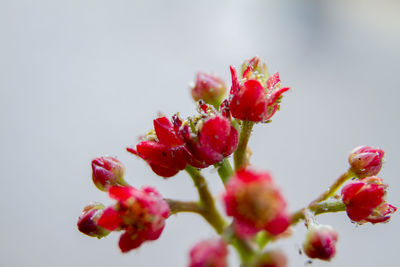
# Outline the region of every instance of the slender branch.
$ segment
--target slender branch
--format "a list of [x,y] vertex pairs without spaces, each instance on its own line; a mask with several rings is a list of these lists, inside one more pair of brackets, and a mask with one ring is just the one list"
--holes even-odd
[[255,122],[249,121],[243,121],[242,123],[238,146],[235,152],[234,153],[234,163],[235,169],[236,171],[240,169],[246,165],[247,161],[247,147],[251,133],[254,123]]
[[201,215],[202,215],[202,211],[203,212],[198,202],[190,201],[182,201],[170,199],[164,199],[168,204],[170,208],[171,214],[171,215],[174,214],[182,212],[188,212],[197,213]]
[[[308,209],[315,215],[317,215],[325,213],[334,212],[338,212],[345,211],[346,206],[345,205],[341,200],[338,200],[334,201],[327,201],[315,204],[310,208]],[[304,220],[305,218],[305,214],[306,208],[303,208],[293,213],[290,217],[290,221],[291,225],[293,225],[297,224],[300,220]]]
[[348,171],[339,177],[329,188],[316,199],[310,203],[308,207],[311,209],[318,204],[318,203],[326,200],[335,194],[335,193],[346,181],[354,176],[354,174],[352,171],[348,170]]
[[217,171],[224,185],[228,182],[229,178],[232,176],[233,172],[232,166],[227,158],[224,158],[224,160],[218,164],[214,164],[217,169]]
[[185,169],[191,177],[197,189],[199,195],[200,201],[200,206],[203,210],[202,215],[207,220],[217,233],[221,234],[226,224],[223,218],[219,212],[216,208],[214,200],[209,190],[205,179],[197,169],[189,165]]
[[[223,235],[222,235],[225,241],[230,244],[235,248],[239,255],[242,264],[247,263],[249,263],[255,254],[254,248],[252,246],[247,240],[242,239],[236,235],[233,228],[232,223],[231,225],[225,228]],[[240,266],[244,266],[246,265],[242,265]]]

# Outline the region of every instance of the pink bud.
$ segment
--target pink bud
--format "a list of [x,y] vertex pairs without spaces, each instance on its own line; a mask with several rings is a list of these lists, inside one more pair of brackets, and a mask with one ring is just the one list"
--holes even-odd
[[377,175],[382,167],[384,154],[385,154],[383,150],[367,146],[359,146],[353,150],[349,156],[349,162],[352,170],[355,174],[361,178],[364,177]]
[[98,220],[103,213],[104,211],[104,206],[100,203],[95,202],[88,205],[83,209],[82,213],[78,219],[78,221],[77,225],[80,232],[89,236],[94,237],[101,238],[106,236],[110,233],[107,230],[99,226],[97,223]]
[[226,259],[228,252],[226,244],[220,239],[216,239],[214,240],[210,240],[202,241],[198,243],[191,249],[190,254],[190,260],[189,267],[227,267],[227,261]]
[[375,223],[385,222],[389,220],[391,214],[395,212],[397,208],[386,203],[385,198],[387,185],[383,183],[381,178],[372,176],[350,183],[343,187],[341,194],[342,194],[343,203],[346,205],[346,210],[347,214],[351,220],[360,223],[370,222]]
[[224,81],[219,77],[215,75],[199,72],[196,76],[196,80],[195,85],[191,89],[192,96],[195,101],[202,100],[209,104],[216,106],[220,105],[221,101],[225,95],[226,91],[226,87]]
[[269,173],[265,172],[256,172],[248,169],[237,171],[229,181],[226,187],[226,192],[224,196],[224,200],[227,214],[234,217],[234,221],[233,225],[237,234],[242,237],[249,237],[254,235],[261,230],[265,230],[272,235],[278,235],[285,231],[289,225],[289,219],[286,210],[286,203],[280,192],[275,186]]
[[273,250],[265,253],[256,260],[251,266],[258,267],[286,267],[287,265],[287,259],[285,255],[281,251],[277,250]]
[[110,186],[119,184],[121,185],[126,184],[123,178],[124,177],[125,169],[124,165],[120,161],[115,158],[111,157],[101,157],[95,158],[92,162],[92,177],[93,181],[97,188],[103,191],[107,191]]
[[338,239],[338,235],[336,231],[330,226],[326,225],[317,225],[313,224],[315,225],[311,225],[307,232],[305,240],[303,244],[303,249],[307,256],[311,258],[317,258],[322,260],[326,260],[328,261],[334,257],[336,252],[336,243]]

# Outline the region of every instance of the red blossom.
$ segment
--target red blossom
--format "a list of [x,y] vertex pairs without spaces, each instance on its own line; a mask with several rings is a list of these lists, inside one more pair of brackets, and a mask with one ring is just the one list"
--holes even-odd
[[226,187],[226,191],[224,198],[226,213],[230,216],[234,216],[234,228],[238,235],[242,237],[252,236],[261,230],[265,230],[272,235],[277,235],[285,231],[289,225],[289,219],[286,210],[286,203],[280,192],[275,186],[269,173],[267,172],[256,172],[248,169],[244,169],[237,172],[229,181]]
[[303,244],[303,249],[307,256],[311,258],[317,258],[323,260],[327,260],[327,261],[331,259],[335,256],[336,252],[336,243],[338,239],[338,235],[336,231],[332,227],[328,225],[317,225],[313,224],[308,230],[305,240]]
[[120,236],[119,246],[122,252],[127,252],[138,247],[144,242],[158,239],[161,234],[165,224],[165,220],[169,215],[169,207],[160,194],[153,187],[144,187],[139,190],[129,186],[112,186],[109,190],[109,196],[117,201],[117,204],[106,208],[103,214],[98,220],[98,225],[110,231],[121,230],[125,232]]
[[120,161],[115,158],[111,157],[100,157],[94,159],[91,164],[92,166],[92,179],[94,183],[97,188],[103,191],[107,191],[110,186],[119,184],[120,185],[126,184],[123,179],[125,171],[125,167]]
[[186,127],[183,134],[189,150],[194,159],[194,161],[201,162],[203,166],[208,166],[221,161],[233,153],[238,144],[238,135],[237,130],[233,127],[228,119],[219,115],[213,115],[206,119],[205,119],[197,133],[189,132],[189,127]]
[[387,185],[383,183],[381,178],[372,176],[373,177],[368,177],[358,181],[347,184],[341,191],[343,202],[346,206],[346,210],[347,214],[351,220],[360,223],[370,222],[373,223],[387,222],[390,218],[391,214],[395,212],[397,208],[385,202],[385,198]]
[[238,79],[236,71],[233,67],[231,67],[232,83],[230,94],[229,106],[231,113],[234,118],[256,122],[264,122],[269,120],[279,108],[280,99],[283,93],[291,89],[288,87],[281,88],[279,74],[276,73],[267,79],[268,73],[265,64],[260,64],[260,60],[257,58],[253,58],[247,63],[245,65],[241,80]]
[[175,116],[172,123],[168,118],[164,117],[153,120],[156,137],[152,140],[143,141],[136,145],[136,149],[132,148],[127,148],[127,151],[139,156],[147,162],[155,173],[163,177],[169,177],[173,176],[186,167],[187,163],[188,153],[183,140],[178,134],[181,121]]
[[192,96],[195,101],[202,100],[206,102],[207,104],[216,105],[220,103],[226,92],[226,87],[223,79],[215,75],[209,74],[203,72],[199,72],[196,76],[196,80],[195,84],[191,89]]
[[189,267],[227,267],[227,261],[226,259],[228,252],[226,244],[220,239],[214,239],[212,240],[202,241],[198,243],[191,249],[190,254],[190,260]]
[[94,237],[101,238],[107,236],[110,232],[103,228],[98,225],[98,220],[102,215],[104,211],[104,205],[100,203],[95,202],[86,206],[83,210],[81,215],[79,216],[77,224],[79,231],[89,236]]
[[352,170],[357,176],[361,177],[374,176],[378,174],[382,167],[383,159],[385,154],[383,150],[375,148],[368,146],[359,146],[354,149],[349,156],[349,162]]

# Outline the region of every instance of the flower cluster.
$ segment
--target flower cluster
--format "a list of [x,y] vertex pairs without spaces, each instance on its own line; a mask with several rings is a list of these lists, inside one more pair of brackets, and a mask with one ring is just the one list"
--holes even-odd
[[[250,164],[248,143],[255,123],[268,123],[279,108],[283,95],[290,87],[281,87],[279,73],[270,75],[266,66],[257,56],[242,63],[239,77],[235,68],[231,66],[232,85],[229,93],[226,97],[226,86],[223,79],[214,74],[198,73],[194,84],[191,88],[191,94],[197,105],[197,114],[186,118],[179,117],[178,113],[169,118],[164,116],[154,119],[152,128],[141,141],[126,150],[147,163],[155,174],[164,178],[172,177],[184,169],[189,174],[197,190],[198,198],[192,201],[165,199],[155,188],[148,186],[137,189],[124,180],[125,166],[114,157],[105,156],[92,159],[92,181],[99,190],[105,192],[116,202],[108,207],[96,202],[87,205],[78,219],[78,230],[91,237],[102,238],[113,232],[122,232],[119,241],[120,250],[124,253],[138,248],[145,242],[159,239],[170,215],[182,212],[191,212],[201,216],[215,231],[218,237],[198,242],[189,252],[189,267],[228,267],[228,245],[233,246],[238,253],[242,266],[257,267],[287,267],[287,259],[281,250],[265,248],[269,243],[291,235],[291,227],[303,219],[307,228],[303,249],[308,258],[328,261],[335,257],[338,234],[331,226],[317,224],[316,216],[323,213],[345,211],[352,221],[361,224],[369,222],[373,224],[387,222],[397,208],[386,202],[387,186],[378,175],[383,165],[384,151],[368,146],[358,147],[351,152],[349,158],[350,168],[342,175],[324,192],[308,205],[297,211],[289,213],[284,196],[268,171],[258,171]],[[222,200],[226,214],[219,211],[201,170],[208,167],[215,168],[224,185]],[[234,164],[233,168],[229,158],[232,154]]]

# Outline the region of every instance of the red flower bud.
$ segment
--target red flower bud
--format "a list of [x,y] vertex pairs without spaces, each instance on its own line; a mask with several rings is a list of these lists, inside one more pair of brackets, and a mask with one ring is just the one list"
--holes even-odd
[[88,205],[84,208],[81,215],[79,216],[77,225],[80,232],[89,236],[94,237],[101,238],[107,236],[110,232],[101,227],[97,224],[98,218],[102,215],[104,210],[104,206],[100,203],[95,202]]
[[247,120],[255,122],[266,122],[272,117],[279,108],[279,104],[283,93],[289,90],[289,87],[281,88],[279,74],[277,73],[268,78],[268,72],[265,65],[260,63],[258,58],[254,58],[245,64],[241,80],[238,80],[236,70],[231,66],[232,84],[230,93],[229,108],[233,117],[242,120]]
[[178,135],[179,127],[181,123],[179,119],[175,116],[173,123],[165,117],[162,117],[154,120],[154,128],[156,136],[149,140],[140,142],[136,147],[136,150],[132,148],[127,148],[127,151],[139,156],[147,162],[155,173],[163,177],[169,177],[173,176],[186,167],[187,163],[188,153],[182,138]]
[[226,244],[220,239],[214,240],[208,240],[197,243],[190,251],[190,260],[189,267],[226,267],[227,263],[226,259],[228,252]]
[[120,161],[115,158],[111,157],[100,157],[96,158],[92,161],[92,179],[95,185],[99,190],[103,191],[107,191],[110,186],[117,185],[123,185],[127,183],[123,180],[125,169],[124,165]]
[[352,170],[357,176],[361,177],[373,176],[378,174],[382,167],[384,154],[385,154],[383,150],[367,146],[359,146],[353,150],[349,156],[349,162]]
[[258,267],[286,267],[287,265],[287,259],[286,257],[281,251],[277,250],[272,250],[274,251],[269,251],[265,253],[256,260],[251,266]]
[[169,207],[160,194],[153,187],[144,187],[139,190],[129,186],[112,186],[109,190],[109,196],[117,201],[116,205],[106,208],[98,221],[98,225],[110,231],[119,230],[125,230],[121,236],[119,242],[119,246],[122,252],[127,252],[138,247],[144,242],[158,239],[164,228],[165,220],[169,215]]
[[[210,117],[204,121],[201,125],[197,135],[188,132],[184,134],[188,149],[195,160],[202,162],[206,167],[221,161],[233,153],[237,147],[238,143],[238,135],[237,130],[233,127],[228,119],[219,115]],[[187,132],[188,128],[186,128]]]
[[382,183],[382,179],[378,177],[368,177],[363,179],[346,185],[342,190],[342,196],[343,202],[346,206],[346,210],[347,214],[351,220],[360,223],[370,222],[375,223],[385,222],[389,220],[391,214],[395,212],[397,208],[385,202],[385,198],[387,185]]
[[336,231],[330,226],[326,225],[311,225],[306,235],[306,238],[303,244],[303,249],[307,256],[311,258],[317,258],[323,260],[328,260],[332,259],[335,255],[336,251],[336,243],[338,239],[338,235]]
[[196,76],[196,80],[195,84],[191,89],[192,96],[195,101],[202,100],[211,105],[218,106],[225,95],[226,91],[226,87],[224,81],[220,77],[210,74],[199,72]]
[[242,237],[252,236],[261,230],[265,230],[272,235],[277,235],[285,231],[289,225],[289,218],[286,209],[286,203],[280,192],[273,184],[270,174],[266,172],[257,172],[248,169],[238,171],[229,181],[226,187],[226,193],[224,196],[224,200],[227,214],[234,217],[234,228],[237,234]]

